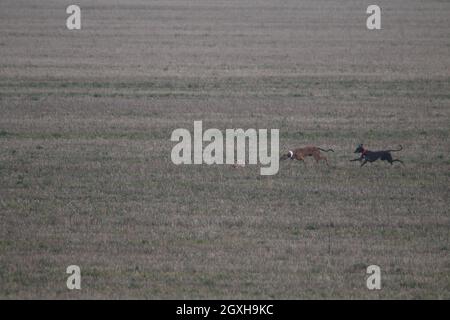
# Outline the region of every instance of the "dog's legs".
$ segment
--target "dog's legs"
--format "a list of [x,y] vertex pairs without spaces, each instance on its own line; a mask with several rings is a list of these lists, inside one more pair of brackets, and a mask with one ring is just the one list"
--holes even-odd
[[302,158],[294,158],[291,160],[296,160],[302,163],[304,164],[302,165],[306,165],[304,159]]
[[300,161],[305,165],[306,165],[305,160],[302,156],[299,157],[295,159],[299,161]]
[[328,163],[327,158],[326,156],[322,156],[321,154],[313,154],[313,156],[316,161],[316,163],[319,163],[320,160],[324,160],[326,163],[328,167]]
[[394,159],[393,161],[392,159],[392,162],[390,162],[392,166],[393,162],[400,162],[403,166],[404,165],[403,161],[398,159]]
[[364,166],[368,161],[366,160],[364,160],[361,165],[360,167]]
[[357,159],[349,160],[350,162],[357,161],[361,161],[361,158],[355,158]]
[[322,158],[321,156],[317,154],[313,154],[313,156],[316,162],[317,165]]

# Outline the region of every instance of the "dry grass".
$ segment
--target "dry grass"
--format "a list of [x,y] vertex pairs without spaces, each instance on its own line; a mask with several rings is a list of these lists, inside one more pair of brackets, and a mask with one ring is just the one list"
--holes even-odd
[[[5,298],[393,298],[450,298],[449,217],[450,41],[448,37],[450,4],[442,1],[378,1],[383,10],[382,31],[370,32],[365,29],[365,1],[290,0],[276,5],[271,1],[177,1],[122,1],[110,6],[108,1],[81,1],[83,30],[76,32],[65,31],[65,4],[58,1],[1,1],[0,11],[0,297]],[[181,126],[192,130],[193,120],[203,120],[205,128],[281,128],[281,149],[313,144],[332,147],[337,152],[328,155],[331,166],[283,162],[277,176],[263,178],[255,165],[233,170],[226,166],[174,166],[170,161],[170,133]],[[374,150],[404,145],[404,151],[397,153],[406,166],[377,163],[361,168],[349,162],[356,144],[362,142]],[[382,267],[382,291],[367,291],[365,268],[372,263]],[[82,267],[82,291],[67,290],[65,268],[72,263]]]

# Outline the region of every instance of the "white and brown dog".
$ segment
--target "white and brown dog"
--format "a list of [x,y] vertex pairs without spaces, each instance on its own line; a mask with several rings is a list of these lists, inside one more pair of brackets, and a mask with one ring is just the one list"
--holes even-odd
[[320,151],[329,152],[329,151],[334,152],[334,150],[330,149],[326,150],[315,146],[307,146],[303,148],[298,148],[293,150],[289,150],[287,154],[282,155],[279,160],[284,160],[289,159],[294,160],[304,161],[305,157],[312,156],[318,163],[320,160],[324,160],[328,166],[327,156],[322,155]]

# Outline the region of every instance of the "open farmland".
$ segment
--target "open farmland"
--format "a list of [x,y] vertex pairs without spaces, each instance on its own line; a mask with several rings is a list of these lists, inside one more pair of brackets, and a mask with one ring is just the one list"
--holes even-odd
[[[260,0],[78,1],[82,11],[82,30],[66,30],[66,1],[1,0],[0,5],[0,298],[89,298],[142,298],[343,299],[450,298],[450,19],[450,1],[376,1],[382,9],[382,31],[368,31],[366,25],[368,1],[295,0],[277,1]],[[174,165],[171,161],[171,132],[179,127],[193,131],[193,120],[202,120],[204,128],[280,128],[280,152],[310,144],[335,149],[328,155],[330,167],[307,158],[306,163],[282,161],[277,176],[260,176],[258,165],[235,169],[225,165]],[[362,142],[370,149],[405,148],[395,154],[405,165],[378,162],[359,168],[353,149]],[[366,267],[373,264],[381,267],[382,290],[366,289]],[[73,264],[81,267],[82,290],[67,290],[66,267]]]

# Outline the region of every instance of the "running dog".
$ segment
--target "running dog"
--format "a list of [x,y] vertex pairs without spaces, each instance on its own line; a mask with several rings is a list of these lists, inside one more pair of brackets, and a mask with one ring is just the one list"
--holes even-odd
[[327,152],[332,151],[330,152],[334,152],[334,150],[330,149],[326,150],[315,146],[307,146],[303,148],[298,148],[293,150],[289,150],[287,154],[282,155],[279,160],[284,160],[289,159],[294,160],[304,161],[305,157],[312,156],[318,163],[320,160],[324,160],[328,166],[328,161],[326,156],[322,155],[320,151]]
[[389,150],[375,151],[371,151],[364,148],[363,144],[359,144],[354,153],[361,153],[360,157],[349,161],[358,161],[362,162],[361,167],[365,165],[367,162],[371,162],[371,163],[377,160],[388,161],[391,165],[395,162],[401,162],[399,163],[404,164],[402,160],[392,158],[391,152],[401,151],[403,149],[401,145],[399,147],[401,148],[394,150],[395,149]]

